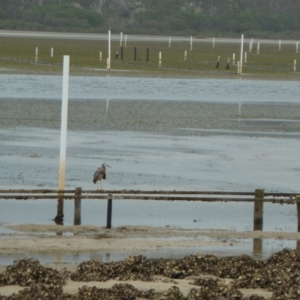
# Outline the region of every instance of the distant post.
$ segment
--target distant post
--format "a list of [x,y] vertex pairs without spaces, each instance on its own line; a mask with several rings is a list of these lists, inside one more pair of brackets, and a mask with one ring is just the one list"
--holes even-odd
[[169,49],[171,46],[171,37],[169,37]]
[[159,52],[159,67],[161,67],[162,59],[162,52]]
[[111,32],[109,29],[108,34],[108,51],[107,66],[107,70],[110,71],[111,67]]
[[244,34],[242,34],[241,37],[241,47],[240,58],[239,73],[240,74],[242,74],[243,58],[243,48],[244,38]]
[[190,49],[192,52],[193,44],[193,38],[191,35],[190,40]]
[[278,42],[278,45],[280,51],[281,49],[281,38]]

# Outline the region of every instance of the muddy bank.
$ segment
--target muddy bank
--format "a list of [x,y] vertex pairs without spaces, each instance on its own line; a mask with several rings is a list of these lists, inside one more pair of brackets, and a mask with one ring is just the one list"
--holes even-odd
[[[242,132],[252,132],[252,137],[257,133],[299,133],[300,129],[299,111],[300,105],[295,103],[264,103],[254,103],[242,104],[240,108],[238,103],[218,103],[174,101],[150,101],[111,100],[107,101],[99,100],[71,100],[69,104],[68,125],[68,130],[97,131],[145,131],[153,133],[177,135],[197,135],[210,134],[204,130],[238,131]],[[3,99],[0,103],[0,128],[30,127],[60,129],[61,107],[60,101],[53,100]],[[183,129],[200,129],[205,131],[192,131]]]

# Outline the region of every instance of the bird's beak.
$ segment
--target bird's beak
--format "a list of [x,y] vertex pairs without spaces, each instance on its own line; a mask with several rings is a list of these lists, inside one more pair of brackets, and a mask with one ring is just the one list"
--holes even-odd
[[112,166],[106,165],[104,166],[109,167],[110,167]]

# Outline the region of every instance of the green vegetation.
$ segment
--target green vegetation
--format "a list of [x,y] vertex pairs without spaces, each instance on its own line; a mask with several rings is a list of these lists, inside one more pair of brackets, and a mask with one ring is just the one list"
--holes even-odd
[[[232,61],[233,52],[236,57],[235,64],[239,59],[240,43],[222,43],[217,40],[214,49],[211,43],[204,40],[194,41],[192,52],[189,42],[172,42],[170,48],[167,40],[159,42],[133,42],[129,40],[126,47],[123,47],[124,52],[123,61],[121,55],[120,43],[116,41],[112,43],[112,75],[114,71],[120,71],[127,75],[136,72],[150,76],[229,76],[236,77],[237,68]],[[20,72],[62,74],[62,61],[63,55],[70,55],[71,67],[71,74],[91,74],[96,75],[103,74],[106,69],[107,47],[107,41],[64,39],[16,38],[0,37],[0,69],[7,68]],[[247,61],[243,65],[243,74],[261,78],[299,79],[300,72],[293,72],[293,61],[300,55],[296,53],[296,46],[283,44],[280,52],[277,44],[260,44],[260,54],[257,54],[255,42],[252,52],[249,52],[249,46],[246,42],[243,47],[247,52]],[[162,54],[162,66],[158,67],[158,59],[160,50]],[[137,47],[137,61],[134,60],[134,47]],[[226,70],[227,59],[230,58],[230,68]],[[39,54],[36,63],[35,52],[36,46]],[[218,56],[220,56],[220,67],[216,68]],[[54,58],[50,55],[52,46],[54,50]],[[184,51],[187,51],[187,61],[184,60]],[[149,62],[147,62],[147,48],[149,48]],[[119,54],[117,60],[115,55],[117,50]],[[100,61],[100,50],[102,54],[102,61]]]
[[0,0],[0,29],[52,31],[93,32],[107,32],[108,27],[114,32],[124,32],[131,34],[174,35],[213,36],[237,36],[242,33],[259,38],[287,38],[300,39],[300,0],[295,0],[169,0]]

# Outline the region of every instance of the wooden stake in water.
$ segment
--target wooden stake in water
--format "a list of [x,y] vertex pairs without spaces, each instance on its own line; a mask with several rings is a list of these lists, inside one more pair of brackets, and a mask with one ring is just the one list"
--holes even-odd
[[171,46],[171,37],[169,37],[169,49]]
[[259,54],[260,50],[260,43],[258,41],[257,46],[257,54]]
[[190,49],[192,52],[193,44],[193,38],[191,35],[190,40]]
[[232,58],[232,62],[234,66],[235,64],[235,53],[233,53]]
[[99,54],[99,60],[102,61],[102,51],[100,51]]
[[244,62],[247,63],[247,52],[245,52],[245,55]]
[[253,230],[255,231],[259,230],[262,231],[263,229],[263,213],[264,201],[263,203],[264,195],[264,190],[262,189],[256,189],[255,192],[254,212],[254,223]]
[[298,60],[294,59],[293,71],[295,72],[296,70],[297,61]]
[[241,37],[241,45],[240,60],[240,65],[239,74],[242,74],[243,60],[243,50],[244,38],[244,34],[242,34]]
[[161,67],[162,59],[162,52],[159,52],[159,67]]
[[[70,56],[63,56],[63,82],[62,99],[61,122],[61,127],[60,150],[59,176],[58,190],[60,191],[64,190],[65,184],[65,180],[66,158],[66,150],[67,128],[68,104],[69,82],[69,74]],[[64,204],[63,193],[59,193],[59,196],[57,210],[57,215],[55,219],[58,221],[62,221],[64,216],[63,209]]]
[[184,55],[184,61],[188,60],[187,59],[187,50],[185,50]]
[[125,48],[127,45],[127,35],[125,35],[125,39],[124,44]]
[[54,53],[53,46],[51,49],[51,58],[53,58]]
[[120,46],[122,46],[123,34],[121,31],[120,36]]
[[79,187],[77,187],[75,191],[74,204],[74,225],[81,225],[81,190],[83,190]]
[[107,66],[107,67],[108,72],[111,68],[111,32],[112,31],[108,30],[108,51]]
[[241,103],[239,103],[239,117],[241,114]]
[[297,41],[296,46],[296,53],[298,54],[299,47],[299,43]]
[[240,70],[240,64],[238,60],[237,65],[237,74],[239,74]]
[[215,38],[213,38],[213,50],[215,47]]

